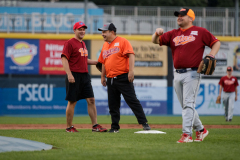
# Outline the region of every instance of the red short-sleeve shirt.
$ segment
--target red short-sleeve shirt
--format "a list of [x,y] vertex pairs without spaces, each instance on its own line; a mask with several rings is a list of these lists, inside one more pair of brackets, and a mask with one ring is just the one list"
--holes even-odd
[[85,41],[81,41],[81,42],[74,38],[73,38],[65,42],[62,54],[61,56],[65,56],[68,60],[69,66],[71,71],[74,72],[84,73],[88,73],[88,67],[87,63],[88,55],[88,51],[84,42]]
[[229,78],[228,76],[225,76],[221,78],[219,82],[219,86],[220,85],[223,87],[223,91],[226,92],[235,92],[235,87],[239,85],[238,82],[237,78],[233,76]]
[[165,45],[169,46],[172,50],[172,55],[175,69],[187,68],[198,67],[202,59],[203,54],[204,52],[205,46],[209,46],[211,48],[213,44],[219,40],[215,37],[207,30],[205,28],[194,26],[184,30],[180,28],[176,30],[176,29],[173,30],[165,33],[159,37],[160,45]]

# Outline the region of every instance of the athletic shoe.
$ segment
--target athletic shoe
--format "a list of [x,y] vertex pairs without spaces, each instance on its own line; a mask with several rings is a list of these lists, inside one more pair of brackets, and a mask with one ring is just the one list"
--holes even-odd
[[198,142],[199,142],[203,141],[205,137],[209,134],[209,131],[204,128],[204,131],[203,132],[197,131],[196,134],[196,139],[193,141]]
[[111,129],[107,132],[112,133],[119,133],[119,130],[117,129]]
[[179,138],[181,139],[176,142],[178,143],[184,143],[193,142],[193,141],[192,137],[185,133],[184,132],[181,136],[183,137]]
[[101,125],[97,124],[96,126],[92,127],[92,132],[107,132],[107,129],[102,127]]
[[71,128],[66,128],[66,132],[78,132],[80,131],[77,131],[75,127],[73,126],[69,127]]
[[144,123],[143,125],[142,123],[143,129],[144,130],[151,130],[150,125],[149,127],[148,123]]

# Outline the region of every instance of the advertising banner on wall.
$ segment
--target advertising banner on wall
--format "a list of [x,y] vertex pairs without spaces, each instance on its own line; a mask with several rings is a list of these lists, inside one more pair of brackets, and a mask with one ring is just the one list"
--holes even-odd
[[61,75],[66,74],[63,68],[61,57],[62,51],[64,46],[64,42],[65,44],[66,40],[40,40],[39,43],[40,48],[39,63],[39,73],[42,74],[54,74]]
[[4,74],[4,39],[0,39],[0,74]]
[[[56,80],[38,79],[31,79],[27,78],[25,79],[0,80],[1,84],[0,85],[0,112],[2,115],[29,114],[65,114],[67,105],[67,101],[65,99],[66,94],[65,85],[65,79]],[[86,100],[79,100],[75,108],[75,114],[87,114],[87,105]]]
[[[159,80],[139,79],[135,79],[134,82],[135,90],[137,97],[139,100],[141,104],[146,115],[148,115],[167,114],[167,81],[165,80]],[[104,115],[109,114],[108,100],[107,87],[103,87],[101,83],[101,79],[99,78],[93,78],[92,82],[96,104],[98,114],[102,114]],[[132,111],[125,101],[123,96],[121,96],[121,106],[120,111],[121,115],[133,115]]]
[[[223,104],[217,104],[215,103],[218,95],[219,95],[219,86],[218,84],[220,79],[211,80],[209,79],[202,79],[201,82],[198,94],[196,100],[196,109],[200,116],[201,115],[224,115],[224,108]],[[178,100],[176,93],[174,92],[173,114],[176,115],[181,115],[182,113],[182,108]],[[240,95],[238,92],[238,101],[235,101],[234,106],[234,115],[240,115],[240,103],[239,98],[240,100]],[[239,92],[240,88],[238,85],[238,90]]]
[[[129,41],[131,44],[133,48],[135,55],[135,66],[134,71],[135,75],[140,76],[166,76],[168,71],[167,68],[168,63],[167,60],[167,47],[165,46],[160,46],[148,41]],[[101,52],[102,47],[104,42],[103,40],[92,40],[91,43],[91,59],[96,60],[97,60]],[[100,75],[100,73],[96,68],[95,66],[91,66],[91,74],[94,75]]]
[[[232,66],[234,70],[233,75],[238,76],[240,76],[240,42],[221,42],[221,46],[219,51],[216,56],[217,61],[216,68],[212,76],[223,76],[226,74],[226,70],[227,66]],[[206,47],[203,55],[205,58],[205,55],[210,53],[211,49],[208,47]]]
[[16,74],[38,74],[39,72],[39,40],[27,39],[5,39],[5,73]]

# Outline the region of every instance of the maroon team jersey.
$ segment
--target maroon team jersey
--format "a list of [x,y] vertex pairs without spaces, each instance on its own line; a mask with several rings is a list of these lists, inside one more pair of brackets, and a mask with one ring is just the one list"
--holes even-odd
[[84,42],[84,41],[81,42],[74,38],[73,38],[65,42],[62,54],[61,56],[65,56],[68,60],[69,66],[71,71],[75,72],[84,73],[88,73],[88,67],[87,63],[88,55],[88,51]]
[[176,30],[176,29],[173,30],[165,33],[159,37],[160,45],[165,45],[169,46],[172,50],[172,55],[175,69],[187,68],[198,67],[202,59],[205,47],[205,46],[209,46],[211,48],[213,44],[219,40],[215,37],[206,29],[201,27],[193,26],[189,28],[184,30],[180,28]]
[[225,76],[221,78],[219,82],[219,86],[220,84],[223,88],[223,91],[226,92],[235,92],[235,87],[239,85],[238,82],[237,78],[233,76],[230,78],[227,76]]

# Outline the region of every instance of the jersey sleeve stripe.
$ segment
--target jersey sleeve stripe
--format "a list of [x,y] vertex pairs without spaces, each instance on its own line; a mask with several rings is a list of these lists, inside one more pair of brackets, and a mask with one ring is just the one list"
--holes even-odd
[[126,51],[128,52],[123,52],[123,55],[128,54],[136,54],[132,51]]
[[61,57],[64,56],[69,60],[69,58],[66,54],[62,53]]
[[211,48],[212,46],[212,45],[218,41],[220,40],[217,39],[213,41],[210,45]]

